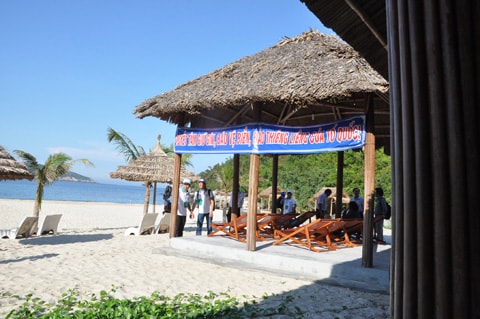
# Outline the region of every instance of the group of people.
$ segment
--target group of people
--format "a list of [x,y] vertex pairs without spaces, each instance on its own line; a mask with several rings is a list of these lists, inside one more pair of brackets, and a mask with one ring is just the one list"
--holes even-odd
[[176,221],[175,236],[178,237],[182,237],[187,218],[188,212],[191,219],[194,219],[194,210],[198,207],[199,212],[197,216],[197,222],[196,235],[200,237],[202,230],[204,221],[206,220],[207,232],[211,234],[212,230],[211,224],[215,207],[215,200],[213,191],[207,188],[205,179],[201,178],[198,182],[198,189],[194,194],[193,201],[191,201],[191,193],[190,189],[191,183],[191,179],[184,179],[182,184],[179,189],[177,215]]
[[[353,195],[351,198],[347,208],[342,212],[341,217],[344,219],[348,219],[363,218],[364,206],[364,198],[360,194],[360,189],[356,187],[353,190]],[[290,214],[295,213],[296,207],[296,202],[292,196],[294,192],[290,190],[284,193],[283,192],[279,198],[278,206],[282,207],[283,214]],[[384,197],[384,193],[382,188],[375,188],[375,196],[374,217],[381,216],[385,217],[387,215],[388,205]],[[323,193],[318,196],[316,200],[316,219],[325,218],[327,214],[327,200],[332,194],[332,189],[326,189]],[[376,218],[374,225],[374,239],[380,243],[385,243],[383,233],[384,218]]]
[[[207,188],[206,180],[202,178],[198,181],[198,190],[193,194],[190,193],[191,180],[185,178],[179,190],[177,216],[175,234],[176,237],[182,237],[187,218],[188,211],[191,219],[194,219],[194,211],[198,206],[199,212],[197,216],[196,235],[201,236],[204,221],[206,220],[207,231],[208,235],[212,232],[212,228],[211,224],[215,207],[215,200],[213,191]],[[353,188],[353,194],[347,208],[342,212],[341,217],[345,219],[363,218],[364,206],[364,199],[360,194],[360,188]],[[293,191],[289,190],[286,192],[282,192],[278,200],[277,204],[281,209],[283,214],[296,214],[297,203],[293,196]],[[382,188],[375,188],[375,195],[374,217],[387,215],[388,205],[384,197],[384,193]],[[332,189],[326,189],[323,193],[318,196],[316,200],[316,218],[324,218],[327,214],[327,200],[332,194]],[[383,232],[384,218],[377,218],[374,224],[374,238],[377,242],[384,243]],[[239,191],[237,201],[238,209],[242,208],[245,194]],[[231,221],[231,216],[232,198],[230,198],[229,208],[226,220]],[[193,201],[191,201],[191,195],[193,195]]]

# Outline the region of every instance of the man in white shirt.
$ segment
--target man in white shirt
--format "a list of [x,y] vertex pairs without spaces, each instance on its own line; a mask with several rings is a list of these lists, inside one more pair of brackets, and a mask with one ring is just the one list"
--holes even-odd
[[[240,214],[241,216],[241,208],[243,207],[244,201],[245,193],[239,190],[238,194],[237,205],[238,209],[237,210],[237,218]],[[226,216],[227,217],[227,221],[230,222],[231,220],[233,196],[233,192],[230,197],[229,203],[229,207],[228,212]]]
[[360,196],[360,189],[356,187],[356,188],[353,189],[353,194],[355,195],[351,197],[350,201],[352,201],[356,202],[358,207],[358,211],[361,215],[363,218],[364,204],[364,198]]
[[197,222],[196,235],[199,236],[201,235],[203,224],[204,219],[206,219],[207,227],[207,232],[209,235],[212,231],[211,223],[213,218],[213,214],[215,207],[215,201],[213,191],[207,188],[205,179],[201,178],[199,181],[199,189],[195,196],[195,200],[193,204],[192,211],[198,206],[199,212],[198,211]]
[[326,189],[322,194],[318,196],[316,206],[316,217],[317,219],[326,217],[325,216],[325,215],[327,207],[327,199],[332,193],[331,189]]
[[176,232],[175,237],[182,237],[185,224],[186,224],[187,210],[191,212],[189,217],[193,218],[192,214],[193,210],[191,208],[189,200],[190,199],[189,190],[191,183],[190,179],[183,179],[183,185],[179,188],[178,203],[177,213],[176,226]]
[[283,214],[295,214],[296,212],[296,202],[294,198],[291,196],[293,196],[293,192],[292,190],[288,190],[284,199],[283,208]]

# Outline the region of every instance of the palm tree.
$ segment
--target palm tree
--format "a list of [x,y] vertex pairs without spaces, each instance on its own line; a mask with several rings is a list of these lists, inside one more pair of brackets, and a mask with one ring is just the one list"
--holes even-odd
[[44,187],[52,184],[62,176],[69,172],[71,167],[78,161],[80,161],[84,164],[89,165],[94,165],[86,159],[72,160],[71,157],[64,153],[51,154],[43,165],[39,164],[34,156],[26,152],[18,150],[13,151],[21,158],[28,169],[34,176],[34,178],[38,185],[36,193],[36,198],[34,204],[34,209],[33,216],[38,217],[41,209],[41,205],[44,192]]
[[[108,141],[116,144],[116,149],[122,154],[123,154],[127,162],[129,163],[137,159],[142,156],[146,155],[144,148],[140,146],[136,146],[126,135],[117,131],[112,128],[108,128],[107,133],[107,137]],[[152,182],[143,182],[146,188],[145,203],[144,214],[148,213],[148,204],[150,196],[150,189],[152,186]],[[170,147],[164,146],[162,143],[160,146],[167,155],[168,156],[173,156],[174,152],[173,143]],[[191,159],[191,154],[185,154],[182,157],[182,166],[192,166],[190,159]]]
[[137,159],[137,158],[146,154],[142,146],[137,146],[125,135],[109,127],[107,131],[107,136],[108,142],[112,142],[116,144],[116,148],[120,153],[124,155],[127,162],[130,162]]

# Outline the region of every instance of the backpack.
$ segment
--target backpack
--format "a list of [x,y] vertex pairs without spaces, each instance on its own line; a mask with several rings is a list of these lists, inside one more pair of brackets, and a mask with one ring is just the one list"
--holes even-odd
[[391,217],[391,207],[387,201],[385,201],[387,208],[387,210],[384,218],[387,220],[389,220]]

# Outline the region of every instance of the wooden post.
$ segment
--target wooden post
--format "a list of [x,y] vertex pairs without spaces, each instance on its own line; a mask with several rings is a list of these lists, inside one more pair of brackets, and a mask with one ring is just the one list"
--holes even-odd
[[337,153],[337,182],[336,191],[337,189],[336,198],[336,205],[335,218],[340,218],[341,216],[342,207],[343,201],[343,182],[344,160],[344,153],[345,152],[341,151]]
[[375,146],[374,123],[374,115],[373,98],[369,95],[367,98],[367,106],[368,104],[366,119],[366,142],[364,148],[364,154],[365,158],[364,163],[365,177],[364,190],[365,198],[364,217],[363,238],[362,261],[362,266],[369,268],[373,267],[373,219],[374,199],[375,177]]
[[272,206],[271,213],[275,214],[277,211],[277,206],[276,204],[278,184],[278,164],[279,156],[280,155],[276,154],[272,156]]
[[247,249],[250,251],[256,251],[256,234],[257,222],[256,217],[257,213],[258,191],[258,181],[260,161],[260,156],[256,154],[251,154],[250,157],[249,189],[248,204],[247,231]]
[[173,183],[172,188],[172,197],[170,221],[170,229],[169,233],[170,237],[175,237],[176,229],[176,225],[178,205],[178,201],[180,182],[181,161],[182,155],[180,154],[175,154],[174,173]]
[[233,159],[233,180],[232,195],[231,193],[232,198],[232,202],[231,213],[232,211],[231,220],[232,220],[240,215],[240,213],[238,207],[238,194],[240,190],[239,189],[239,161],[240,155],[238,154],[234,154]]

